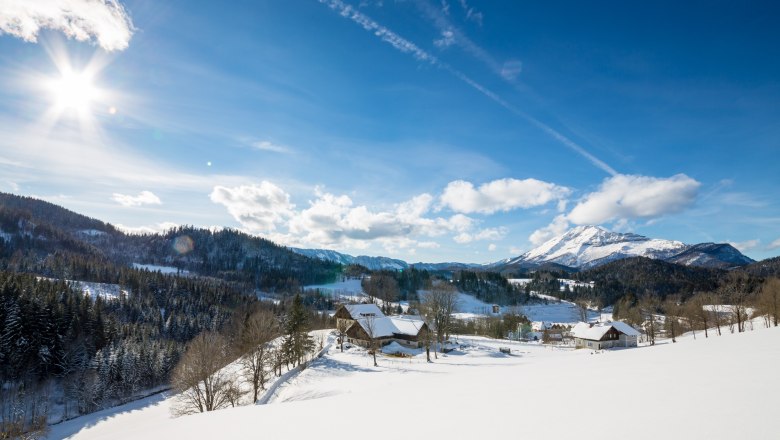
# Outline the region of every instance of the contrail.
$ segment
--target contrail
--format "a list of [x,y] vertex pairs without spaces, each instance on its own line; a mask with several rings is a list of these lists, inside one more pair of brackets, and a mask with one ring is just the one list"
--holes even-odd
[[443,62],[433,55],[422,49],[417,45],[378,23],[366,15],[340,0],[317,0],[321,3],[336,11],[342,16],[351,20],[401,52],[410,54],[416,59],[442,69],[446,71],[514,114],[524,119],[567,147],[584,157],[595,166],[613,176],[619,174],[610,166],[587,151],[575,142],[546,124],[509,103],[494,92],[478,83],[460,71]]

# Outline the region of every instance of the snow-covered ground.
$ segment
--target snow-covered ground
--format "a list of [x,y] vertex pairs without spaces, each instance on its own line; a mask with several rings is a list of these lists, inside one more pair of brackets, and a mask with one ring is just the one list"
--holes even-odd
[[132,265],[135,269],[152,271],[153,272],[159,272],[163,274],[170,274],[187,275],[190,273],[186,270],[180,269],[176,267],[147,264],[133,263]]
[[[363,291],[360,279],[347,279],[339,282],[325,284],[304,286],[303,290],[319,290],[321,293],[341,302],[354,302],[359,303],[368,299],[368,297]],[[389,302],[393,309],[400,305],[405,313],[408,309],[409,305],[408,301],[401,301],[397,302]],[[380,299],[375,299],[375,303],[381,307],[385,302]]]
[[318,290],[324,294],[333,297],[334,299],[351,300],[361,300],[365,298],[360,279],[347,279],[340,282],[316,285],[312,285],[304,286],[303,290]]
[[[780,392],[776,369],[780,361],[780,329],[757,326],[755,331],[693,340],[691,336],[680,337],[679,343],[593,353],[587,350],[568,350],[475,337],[459,337],[462,348],[427,364],[423,354],[410,358],[379,357],[379,368],[363,350],[355,347],[341,354],[336,345],[297,376],[278,389],[274,399],[268,405],[254,405],[171,419],[164,396],[149,398],[116,411],[100,413],[80,421],[84,428],[79,430],[70,422],[53,427],[50,438],[100,439],[177,438],[198,439],[233,438],[341,438],[347,433],[366,433],[375,439],[393,439],[410,435],[417,438],[566,438],[589,439],[621,438],[642,439],[677,438],[728,439],[777,437],[775,396]],[[500,346],[512,350],[509,355],[498,352]]]
[[72,287],[81,290],[85,295],[89,295],[93,299],[100,297],[105,300],[119,299],[122,294],[126,295],[129,293],[116,284],[112,284],[80,281],[74,281],[68,280],[67,283]]
[[[113,284],[92,282],[72,280],[64,280],[71,287],[75,289],[80,290],[86,295],[90,296],[93,300],[98,297],[100,297],[105,300],[119,299],[121,295],[126,295],[129,293],[117,284]],[[37,277],[38,280],[43,280],[56,281],[56,279],[44,277]]]
[[[500,307],[500,314],[515,312],[525,315],[530,321],[540,321],[560,323],[575,323],[579,321],[579,313],[576,306],[572,302],[563,301],[551,296],[533,294],[539,301],[519,306],[512,306]],[[484,302],[469,294],[459,293],[458,302],[454,316],[458,319],[473,319],[479,317],[492,315],[492,305]],[[588,320],[598,319],[599,315],[598,311],[588,310]]]
[[[591,288],[594,286],[594,282],[583,282],[575,280],[560,278],[558,280],[560,284],[560,290],[564,291],[567,285],[571,290],[575,287],[582,287]],[[523,286],[533,281],[532,279],[528,278],[511,278],[506,280],[509,282],[516,285]]]

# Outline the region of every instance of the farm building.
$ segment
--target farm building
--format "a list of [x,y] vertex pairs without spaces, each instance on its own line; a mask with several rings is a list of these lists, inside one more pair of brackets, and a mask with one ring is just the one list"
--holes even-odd
[[406,347],[417,348],[421,347],[429,326],[418,316],[385,316],[381,314],[377,316],[369,316],[357,319],[348,328],[346,332],[348,342],[368,347],[372,335],[376,343],[381,347],[394,341]]
[[635,329],[626,323],[617,321],[603,323],[590,323],[580,322],[573,328],[571,333],[575,340],[575,346],[578,348],[587,348],[596,350],[601,349],[617,347],[637,347],[637,339],[640,333]]
[[347,328],[357,319],[369,317],[383,317],[385,316],[376,304],[351,304],[349,305],[341,305],[336,311],[334,315],[337,321],[337,326],[340,328]]

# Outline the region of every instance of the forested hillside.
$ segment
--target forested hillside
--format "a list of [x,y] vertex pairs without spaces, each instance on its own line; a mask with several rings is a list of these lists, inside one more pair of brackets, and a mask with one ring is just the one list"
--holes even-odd
[[[301,284],[331,282],[342,268],[337,264],[310,259],[271,242],[233,230],[212,231],[184,226],[162,234],[128,235],[107,224],[37,199],[0,194],[0,383],[4,384],[0,397],[2,426],[12,422],[31,429],[46,422],[46,417],[71,417],[109,406],[170,383],[171,374],[190,340],[205,331],[231,331],[249,310],[266,310],[281,320],[287,303],[259,303],[256,294],[259,290],[276,292],[281,298],[298,292]],[[176,267],[182,270],[180,275],[135,268],[133,263]],[[73,280],[92,283],[117,294],[107,296],[98,291],[85,291]],[[313,307],[323,300],[306,297],[305,302]],[[54,405],[59,415],[51,413]]]

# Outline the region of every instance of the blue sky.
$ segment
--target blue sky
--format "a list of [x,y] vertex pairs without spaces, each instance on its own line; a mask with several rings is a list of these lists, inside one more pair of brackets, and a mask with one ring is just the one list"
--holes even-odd
[[[68,0],[60,3],[11,1],[0,6],[0,190],[39,197],[131,230],[158,230],[176,224],[238,228],[292,246],[329,248],[354,254],[387,255],[414,261],[488,262],[516,255],[575,225],[588,224],[686,242],[731,242],[756,260],[780,254],[780,179],[776,170],[780,160],[780,32],[774,22],[778,8],[770,2],[738,4],[724,2],[584,3],[479,2],[475,0],[342,1],[318,0],[231,2],[95,2]],[[82,83],[63,82],[68,68]]]

